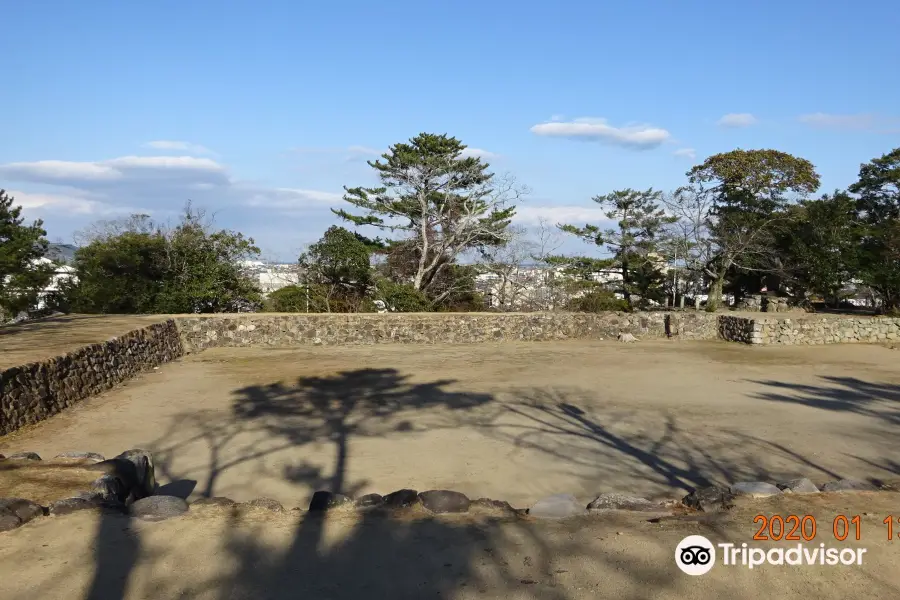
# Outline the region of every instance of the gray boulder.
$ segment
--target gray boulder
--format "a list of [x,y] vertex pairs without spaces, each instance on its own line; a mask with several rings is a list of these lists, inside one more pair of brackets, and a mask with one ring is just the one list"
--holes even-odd
[[100,462],[105,460],[104,456],[100,454],[92,452],[71,451],[62,453],[55,456],[56,459],[85,460],[90,460],[96,462]]
[[371,493],[360,497],[356,500],[355,505],[357,508],[364,509],[373,508],[381,506],[384,504],[384,498],[380,495],[376,493]]
[[131,449],[120,454],[117,458],[128,460],[135,464],[138,481],[138,489],[135,498],[137,499],[149,496],[155,493],[157,485],[155,478],[155,469],[152,454],[148,451],[140,449]]
[[97,494],[83,493],[77,496],[63,499],[51,503],[49,507],[49,514],[58,516],[69,514],[77,511],[95,509],[106,509],[121,510],[121,505],[114,502],[107,501]]
[[682,499],[682,503],[686,506],[704,512],[717,512],[732,508],[733,504],[734,495],[729,488],[715,485],[696,489]]
[[257,498],[243,504],[246,506],[264,509],[276,512],[284,512],[285,509],[281,503],[271,498],[261,497],[263,498]]
[[42,460],[38,454],[34,452],[18,452],[10,455],[5,458],[12,460],[29,460],[38,461]]
[[447,490],[430,490],[418,494],[419,499],[424,507],[429,511],[436,514],[451,513],[462,513],[468,511],[471,503],[468,497],[459,492]]
[[191,506],[204,505],[210,506],[233,507],[237,504],[234,500],[226,497],[211,497],[207,498],[201,498],[191,503]]
[[174,517],[180,516],[188,512],[189,507],[186,501],[175,496],[150,496],[137,500],[129,506],[129,514],[133,517],[148,521],[159,521]]
[[22,520],[14,514],[7,511],[0,510],[0,532],[9,531],[18,527],[23,524]]
[[784,493],[794,493],[798,494],[811,493],[818,493],[819,490],[812,481],[806,478],[800,478],[775,484]]
[[734,484],[730,487],[730,491],[736,496],[744,496],[752,498],[764,498],[781,494],[781,490],[776,486],[766,482],[754,481],[756,482],[739,482]]
[[96,493],[105,500],[110,500],[125,503],[129,496],[129,489],[121,479],[112,475],[104,474],[93,482],[92,481],[91,490]]
[[40,505],[30,500],[19,498],[0,498],[0,514],[8,513],[14,515],[24,523],[28,522],[38,516],[45,515],[44,508]]
[[309,504],[308,510],[311,512],[325,511],[335,509],[353,503],[352,499],[344,495],[334,493],[327,491],[320,490],[315,492]]
[[480,512],[499,517],[510,517],[518,514],[519,512],[511,506],[508,502],[486,498],[479,498],[471,502],[470,510]]
[[837,492],[860,491],[876,491],[877,489],[874,485],[868,482],[854,479],[842,479],[837,481],[829,482],[823,485],[821,489],[822,492]]
[[408,489],[401,489],[384,496],[383,503],[386,508],[408,508],[418,503],[418,493],[416,490]]
[[588,511],[580,504],[574,496],[567,494],[558,494],[541,499],[537,502],[529,509],[529,515],[541,519],[559,519],[583,515]]

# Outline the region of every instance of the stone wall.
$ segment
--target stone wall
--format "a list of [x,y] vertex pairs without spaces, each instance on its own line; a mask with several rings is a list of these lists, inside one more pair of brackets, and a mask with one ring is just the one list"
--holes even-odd
[[717,321],[719,338],[726,341],[750,344],[759,343],[754,341],[754,319],[747,317],[727,315],[720,315]]
[[107,341],[83,347],[61,356],[0,371],[0,436],[14,431],[25,425],[42,421],[81,400],[106,390],[140,372],[175,359],[184,353],[175,321],[170,319],[125,334]]
[[835,316],[831,317],[780,318],[770,317],[753,319],[754,344],[803,345],[841,343],[885,343],[900,340],[900,318]]
[[178,317],[177,321],[185,351],[194,352],[213,347],[325,345],[358,345],[388,343],[444,344],[501,341],[541,341],[575,339],[611,339],[623,331],[641,338],[663,338],[669,333],[687,339],[717,339],[716,315],[691,312],[677,313],[653,312],[635,314],[621,313],[588,314],[580,313],[521,313],[487,314],[483,313],[391,314],[257,314]]

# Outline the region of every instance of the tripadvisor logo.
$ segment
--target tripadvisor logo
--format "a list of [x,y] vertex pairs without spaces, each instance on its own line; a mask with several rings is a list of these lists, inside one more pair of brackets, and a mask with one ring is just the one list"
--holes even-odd
[[714,544],[703,536],[692,535],[683,539],[677,546],[675,552],[675,563],[684,573],[694,576],[706,574],[716,563],[716,554]]

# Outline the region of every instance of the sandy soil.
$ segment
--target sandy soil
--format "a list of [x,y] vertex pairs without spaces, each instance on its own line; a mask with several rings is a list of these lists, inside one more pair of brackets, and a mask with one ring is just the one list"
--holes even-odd
[[[206,600],[282,600],[304,598],[327,600],[453,598],[458,600],[481,598],[575,600],[591,598],[634,599],[792,599],[900,598],[900,536],[888,542],[883,518],[897,510],[896,493],[783,498],[752,503],[706,522],[667,522],[652,524],[630,515],[605,515],[560,522],[478,522],[465,517],[391,520],[372,516],[313,519],[294,513],[261,512],[231,519],[216,508],[195,508],[185,517],[157,523],[134,522],[124,517],[103,517],[86,512],[40,519],[0,536],[0,597],[9,600],[54,599],[129,600],[171,598]],[[765,549],[790,546],[799,542],[753,542],[755,515],[814,515],[818,534],[806,547],[866,548],[861,566],[764,566],[753,569],[723,565],[720,552],[710,573],[693,578],[680,572],[674,564],[675,547],[686,535],[703,535],[714,543],[747,543]],[[839,514],[861,517],[859,542],[853,533],[843,542],[833,539],[832,523]]]
[[615,491],[680,496],[685,489],[713,482],[807,476],[819,483],[841,477],[891,478],[900,474],[896,432],[900,419],[900,372],[897,352],[876,346],[752,347],[720,343],[649,341],[632,344],[573,342],[440,346],[317,347],[294,349],[216,349],[197,354],[154,371],[32,428],[0,439],[0,453],[31,449],[47,457],[68,450],[95,451],[111,457],[128,448],[143,447],[156,453],[158,480],[175,483],[192,496],[226,495],[240,501],[268,495],[289,507],[305,505],[314,489],[332,489],[351,494],[384,493],[404,487],[457,489],[473,497],[490,496],[524,507],[545,495],[567,492],[589,501],[598,492]]
[[60,355],[87,345],[107,340],[144,326],[164,320],[165,317],[150,316],[65,315],[14,325],[0,326],[0,369],[21,365]]

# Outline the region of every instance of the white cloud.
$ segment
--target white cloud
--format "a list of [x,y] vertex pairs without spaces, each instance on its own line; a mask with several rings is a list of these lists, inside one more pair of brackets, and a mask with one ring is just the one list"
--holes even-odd
[[215,210],[226,207],[253,207],[257,209],[296,213],[311,209],[322,211],[322,206],[340,201],[342,194],[322,191],[276,187],[233,179],[225,166],[209,158],[160,156],[142,157],[126,156],[102,161],[84,162],[51,160],[2,164],[0,168],[0,179],[39,185],[42,191],[19,191],[23,205],[35,209],[53,209],[61,213],[74,214],[98,214],[133,211],[134,206],[151,207],[141,212],[165,212],[181,209],[189,199],[197,206]]
[[758,119],[753,115],[749,113],[730,113],[722,116],[717,122],[720,127],[731,128],[741,128],[748,127],[757,123]]
[[644,124],[634,124],[617,127],[608,124],[607,119],[597,118],[579,118],[566,122],[552,121],[536,125],[531,128],[532,132],[538,135],[553,137],[560,137],[602,142],[631,149],[648,149],[656,147],[667,141],[672,136],[667,130]]
[[691,159],[696,159],[696,150],[692,148],[681,148],[674,151],[673,155],[680,157],[685,157]]
[[518,207],[514,219],[517,223],[525,225],[535,225],[544,220],[554,224],[559,223],[573,223],[577,224],[605,222],[609,220],[602,208],[585,206],[555,206],[551,205],[537,206],[524,205]]
[[80,195],[77,191],[70,194],[62,194],[33,193],[14,190],[9,190],[8,194],[14,198],[15,204],[20,205],[26,210],[34,210],[40,212],[52,211],[70,214],[85,215],[104,215],[131,212],[135,209],[114,206]]
[[184,152],[189,154],[212,155],[216,155],[216,153],[204,146],[183,141],[159,140],[146,143],[144,147],[150,148],[158,150],[169,151]]
[[354,145],[347,148],[347,152],[354,154],[361,154],[368,155],[379,156],[385,152],[382,150],[378,150],[374,148],[363,146]]

